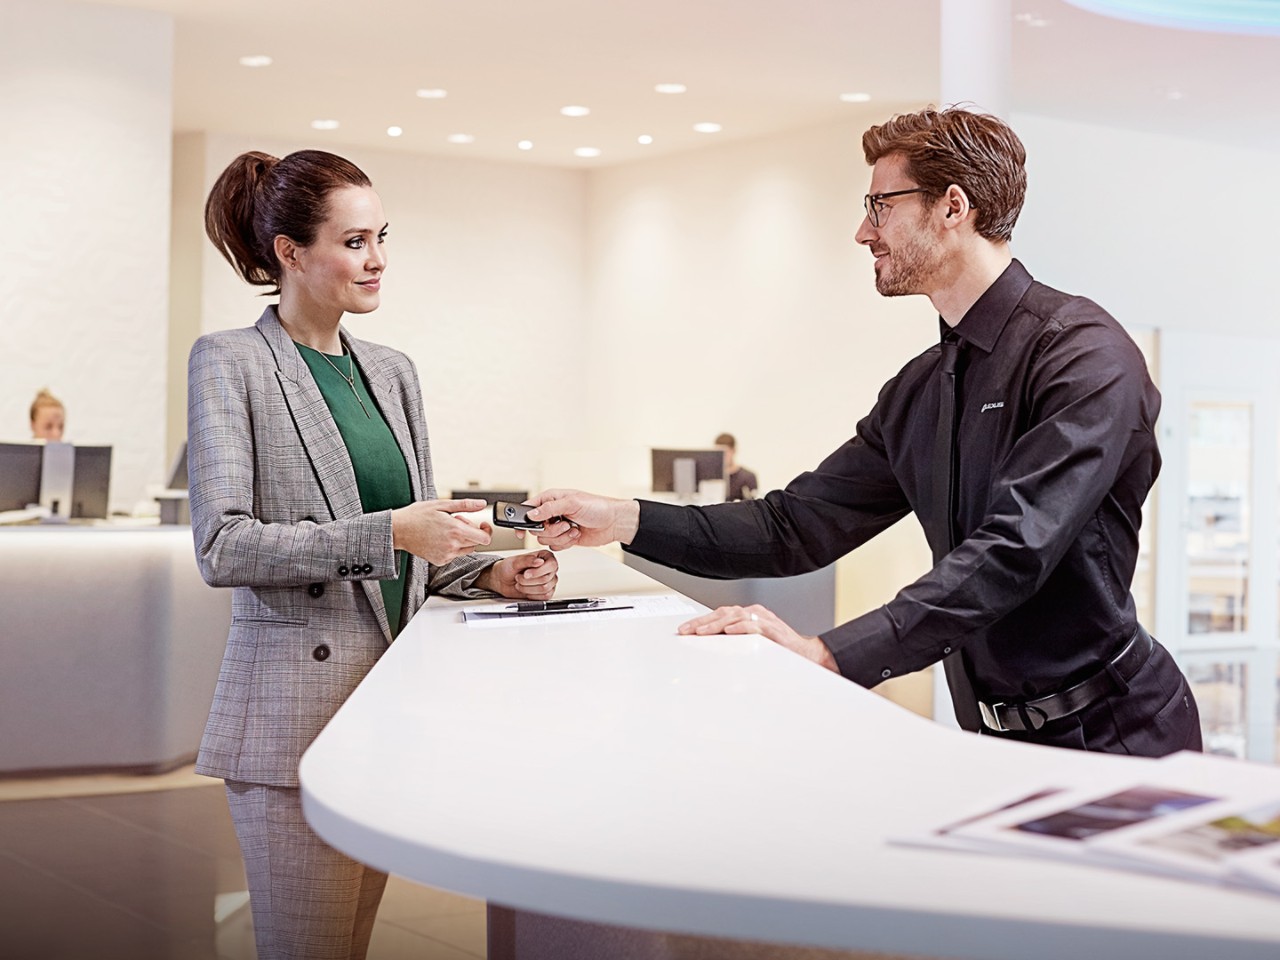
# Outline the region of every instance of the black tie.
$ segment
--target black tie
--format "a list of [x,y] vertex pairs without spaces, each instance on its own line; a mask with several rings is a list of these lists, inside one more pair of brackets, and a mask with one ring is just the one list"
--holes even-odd
[[[956,504],[955,492],[957,473],[955,446],[957,374],[960,344],[954,333],[947,333],[941,344],[939,410],[934,443],[932,513],[936,521],[933,536],[935,565],[956,546],[954,521]],[[962,651],[957,650],[945,658],[943,663],[957,721],[964,730],[977,731],[981,725],[976,699]]]

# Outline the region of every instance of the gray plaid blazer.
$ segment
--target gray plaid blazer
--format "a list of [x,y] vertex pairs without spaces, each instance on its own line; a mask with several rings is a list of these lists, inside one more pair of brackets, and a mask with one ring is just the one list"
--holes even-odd
[[[378,580],[396,575],[390,511],[363,514],[351,461],[330,412],[301,355],[269,305],[255,326],[201,336],[189,354],[188,441],[190,508],[196,555],[203,578],[212,586],[233,588],[231,631],[195,769],[227,780],[295,787],[300,756],[392,641]],[[409,466],[414,500],[436,498],[419,382],[412,362],[401,352],[353,338],[341,329],[341,339],[359,367]],[[406,613],[411,616],[430,593],[456,597],[489,596],[472,585],[495,556],[472,555],[438,567],[411,556],[406,587]]]

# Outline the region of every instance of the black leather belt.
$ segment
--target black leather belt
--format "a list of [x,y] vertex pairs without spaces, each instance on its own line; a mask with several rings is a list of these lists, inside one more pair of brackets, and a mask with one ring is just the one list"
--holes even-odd
[[990,704],[979,701],[978,705],[984,726],[997,732],[1038,730],[1049,722],[1078,712],[1106,695],[1117,691],[1116,674],[1124,681],[1130,680],[1147,660],[1153,650],[1153,640],[1140,624],[1134,635],[1106,667],[1087,679],[1059,693],[1021,703],[998,703]]

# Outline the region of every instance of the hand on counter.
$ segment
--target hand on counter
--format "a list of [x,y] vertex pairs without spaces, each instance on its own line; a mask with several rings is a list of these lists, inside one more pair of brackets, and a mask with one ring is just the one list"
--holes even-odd
[[551,489],[538,494],[530,500],[538,508],[529,512],[528,519],[544,522],[545,528],[535,535],[541,544],[555,550],[562,550],[575,545],[600,546],[616,541],[627,545],[634,538],[639,522],[639,501],[610,498],[570,489]]
[[551,551],[542,550],[506,558],[491,566],[478,578],[475,585],[509,598],[521,600],[546,600],[553,595],[558,583],[558,560]]
[[840,672],[834,657],[819,637],[801,635],[768,609],[757,604],[746,607],[736,606],[724,606],[680,625],[677,632],[684,635],[745,634],[753,633],[758,634],[834,672]]

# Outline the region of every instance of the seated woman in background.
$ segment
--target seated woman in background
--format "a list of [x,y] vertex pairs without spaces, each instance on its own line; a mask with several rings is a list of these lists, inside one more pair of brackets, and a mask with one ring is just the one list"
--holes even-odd
[[30,420],[33,439],[56,441],[62,441],[65,424],[65,408],[62,402],[46,388],[42,388],[37,394],[30,408]]

